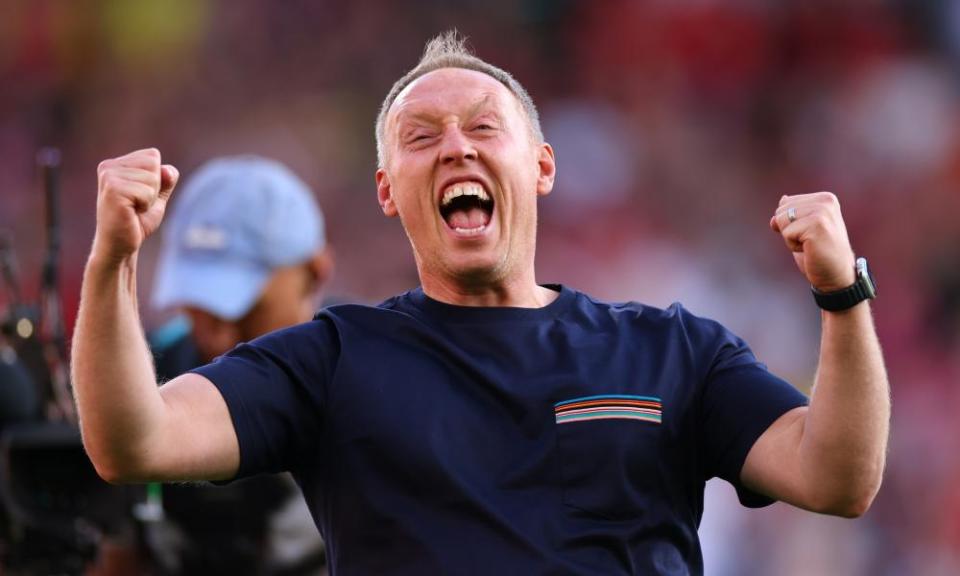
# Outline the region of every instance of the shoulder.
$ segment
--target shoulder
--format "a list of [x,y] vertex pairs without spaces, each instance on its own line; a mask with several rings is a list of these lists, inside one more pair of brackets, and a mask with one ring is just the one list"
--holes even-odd
[[720,327],[719,323],[708,318],[696,315],[686,308],[679,302],[675,302],[664,308],[659,307],[636,301],[627,301],[613,302],[601,300],[582,292],[575,292],[577,299],[576,309],[587,315],[609,315],[619,320],[654,326],[665,326],[674,325],[683,327],[687,326],[697,329]]
[[406,310],[410,307],[411,291],[390,297],[378,304],[373,305],[360,303],[339,301],[324,306],[314,314],[314,320],[335,322],[341,320],[347,320],[352,318]]
[[635,301],[609,302],[598,299],[578,291],[575,310],[584,317],[581,320],[601,324],[609,323],[644,340],[653,340],[673,346],[683,346],[692,350],[717,349],[728,343],[739,343],[740,339],[716,320],[693,313],[680,302],[675,302],[664,308]]
[[312,320],[277,330],[258,337],[250,342],[252,346],[268,349],[277,349],[292,350],[303,347],[313,348],[317,346],[326,349],[337,341],[337,327],[331,317],[320,312]]
[[384,326],[389,323],[389,319],[400,316],[408,316],[413,312],[408,305],[404,305],[402,295],[387,300],[377,305],[371,305],[350,303],[326,306],[318,311],[313,318],[313,322],[322,324],[328,329],[337,332],[357,328],[375,329]]
[[415,298],[416,291],[410,291],[389,298],[375,305],[352,303],[345,303],[327,306],[319,310],[314,317],[314,321],[327,323],[331,329],[340,334],[344,334],[348,332],[359,331],[369,336],[381,333],[389,333],[398,325],[405,324],[414,319],[423,321],[423,315]]

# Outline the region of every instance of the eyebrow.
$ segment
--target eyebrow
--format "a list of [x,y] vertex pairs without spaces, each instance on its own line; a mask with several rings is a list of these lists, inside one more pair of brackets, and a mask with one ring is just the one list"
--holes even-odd
[[[400,127],[401,123],[407,120],[432,122],[436,122],[441,115],[421,110],[421,111],[414,110],[409,112],[401,109],[395,118],[396,125]],[[490,102],[495,99],[495,94],[488,92],[471,105],[464,117],[472,118],[484,112],[484,108],[490,105]],[[503,116],[494,110],[488,111],[499,119]]]
[[[495,95],[489,92],[484,94],[484,96],[472,105],[468,112],[468,117],[472,118],[480,114],[480,113],[484,107],[489,105],[490,101],[494,99]],[[499,113],[493,112],[493,114],[499,117]]]

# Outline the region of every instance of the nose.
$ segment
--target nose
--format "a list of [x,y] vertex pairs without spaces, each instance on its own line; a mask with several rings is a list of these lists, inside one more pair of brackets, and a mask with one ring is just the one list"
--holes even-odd
[[444,130],[441,148],[441,160],[443,164],[454,164],[470,160],[476,160],[478,156],[477,151],[473,144],[462,131],[458,125],[450,124]]

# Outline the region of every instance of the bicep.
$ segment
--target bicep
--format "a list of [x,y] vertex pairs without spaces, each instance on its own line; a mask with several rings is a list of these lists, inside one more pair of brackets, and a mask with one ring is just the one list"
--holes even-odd
[[239,467],[240,457],[239,444],[227,404],[217,387],[208,378],[196,373],[186,373],[164,384],[159,391],[166,406],[164,426],[157,432],[161,437],[149,444],[157,452],[152,459],[154,471],[152,476],[159,480],[219,480],[234,477]]
[[772,423],[757,439],[749,451],[741,469],[740,478],[742,484],[749,489],[772,498],[803,508],[811,509],[810,497],[806,487],[810,485],[805,475],[800,456],[800,447],[807,415],[809,409],[806,405],[788,410]]

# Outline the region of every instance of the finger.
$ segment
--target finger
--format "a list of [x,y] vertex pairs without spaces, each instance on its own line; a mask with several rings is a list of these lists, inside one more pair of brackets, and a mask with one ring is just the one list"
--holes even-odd
[[167,164],[161,167],[161,182],[159,194],[159,197],[165,200],[169,197],[176,185],[179,179],[179,171],[175,166]]
[[113,166],[99,174],[101,183],[105,180],[111,180],[117,189],[121,188],[123,182],[134,182],[151,186],[155,189],[158,189],[160,184],[160,175],[153,171],[140,168],[117,166]]
[[776,215],[786,214],[790,207],[794,209],[798,219],[803,216],[808,216],[825,210],[839,212],[839,204],[836,200],[836,197],[828,193],[819,193],[803,195],[793,196],[788,200],[780,203],[775,211]]
[[786,246],[791,252],[798,253],[803,253],[803,243],[798,237],[791,235],[782,234],[781,236]]
[[[770,228],[777,233],[781,233],[791,222],[789,215],[789,209],[793,207],[796,212],[796,208],[792,206],[788,206],[784,205],[777,208],[777,209],[771,217],[769,224]],[[797,220],[800,214],[796,213]]]
[[122,160],[124,164],[134,165],[135,164],[139,165],[156,166],[160,166],[160,150],[153,148],[142,148],[139,150],[135,150],[118,158],[118,160]]
[[791,196],[784,196],[778,204],[775,212],[780,212],[784,211],[790,207],[796,207],[794,208],[805,207],[812,209],[816,206],[827,206],[835,202],[835,196],[829,193],[816,193],[812,194],[807,194]]
[[773,230],[780,233],[785,233],[788,227],[794,224],[809,213],[809,209],[791,204],[787,204],[779,207],[772,217],[770,225]]
[[128,153],[113,160],[116,165],[138,168],[155,171],[159,170],[161,162],[161,152],[156,148],[145,148]]
[[777,207],[787,204],[826,203],[826,204],[835,203],[839,203],[837,196],[831,192],[827,191],[818,191],[818,192],[794,195],[782,195]]
[[785,244],[790,251],[795,253],[799,253],[803,252],[803,244],[802,237],[798,234],[794,234],[785,232],[781,234]]
[[[815,202],[811,194],[804,194],[802,195],[783,195],[780,199],[774,213],[769,223],[770,228],[776,232],[780,232],[790,223],[789,218],[784,217],[791,207],[796,211],[799,206],[811,204]],[[799,212],[797,212],[795,217],[799,218]]]
[[103,200],[108,205],[115,205],[118,197],[120,202],[131,202],[136,212],[143,212],[149,209],[155,201],[157,197],[155,187],[138,182],[126,181],[121,184],[122,188],[116,190],[116,195],[108,194],[114,192],[112,182],[107,182],[104,190],[108,193]]
[[[780,233],[787,247],[793,252],[802,252],[804,242],[811,227],[817,224],[817,219],[814,211],[806,212],[809,208],[790,206],[771,217],[771,228]],[[791,221],[791,212],[797,216]]]

